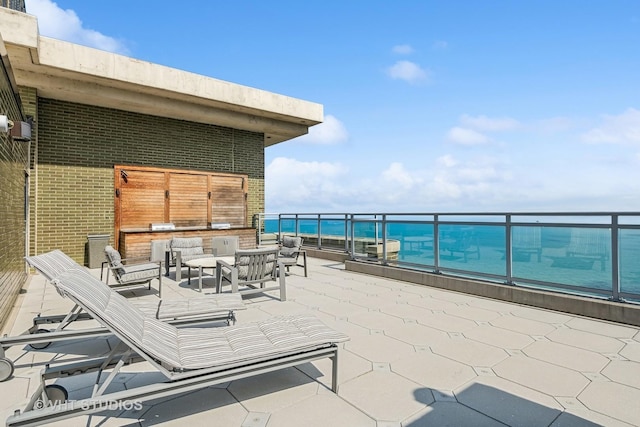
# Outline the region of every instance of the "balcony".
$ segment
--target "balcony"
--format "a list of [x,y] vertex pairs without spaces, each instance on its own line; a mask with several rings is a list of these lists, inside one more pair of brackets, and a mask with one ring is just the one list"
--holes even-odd
[[[325,360],[308,364],[145,403],[141,409],[111,411],[67,420],[64,425],[162,425],[287,426],[415,426],[430,425],[640,425],[640,412],[634,409],[640,397],[640,328],[478,297],[387,278],[346,271],[343,263],[310,257],[308,279],[294,270],[287,278],[288,301],[284,302],[264,296],[245,299],[249,309],[238,313],[238,324],[282,314],[311,312],[330,326],[351,336],[340,351],[338,394],[330,392],[331,364]],[[46,364],[106,354],[115,344],[115,339],[95,338],[69,343],[54,343],[41,350],[13,347],[6,354],[17,362],[14,378],[0,384],[4,419],[23,407],[34,388],[39,370]],[[33,275],[15,309],[12,325],[5,332],[15,335],[30,327],[34,314],[59,314],[71,308],[40,275]],[[110,387],[123,388],[152,382],[158,378],[144,363],[129,365]],[[89,396],[96,376],[89,374],[57,379],[56,383],[68,389],[70,400]],[[167,299],[198,296],[196,281],[189,287],[185,278],[181,283],[163,279],[163,296]],[[137,288],[127,296],[138,299],[158,301],[154,291]],[[204,292],[213,292],[213,280],[207,278]],[[537,253],[531,253],[532,262],[537,262]]]

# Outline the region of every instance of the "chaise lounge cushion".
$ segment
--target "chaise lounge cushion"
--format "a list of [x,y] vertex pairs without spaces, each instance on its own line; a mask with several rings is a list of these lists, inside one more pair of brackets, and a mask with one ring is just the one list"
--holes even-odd
[[82,267],[66,254],[60,250],[57,249],[52,251],[45,256],[36,256],[28,258],[29,262],[33,267],[44,275],[50,280],[54,278],[59,274],[67,270]]
[[177,328],[170,324],[147,317],[121,295],[110,289],[99,280],[86,273],[79,274],[76,270],[70,270],[58,276],[54,281],[63,293],[70,296],[86,308],[92,316],[136,347],[161,362],[166,368],[178,371],[189,369],[220,367],[241,362],[258,362],[266,358],[278,357],[316,348],[325,348],[335,343],[347,341],[347,336],[328,327],[315,317],[306,315],[276,317],[259,322],[216,328]]

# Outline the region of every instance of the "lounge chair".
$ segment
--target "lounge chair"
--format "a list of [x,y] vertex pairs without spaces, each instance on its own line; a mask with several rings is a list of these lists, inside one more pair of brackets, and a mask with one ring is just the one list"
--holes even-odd
[[[216,290],[219,294],[222,290],[222,286],[226,283],[231,284],[232,289],[232,293],[248,294],[259,293],[275,290],[279,290],[281,301],[285,301],[286,297],[285,274],[278,274],[279,271],[284,273],[284,266],[278,259],[278,253],[279,249],[276,247],[266,247],[264,248],[240,250],[236,251],[234,264],[232,265],[221,259],[216,261]],[[266,283],[270,281],[275,281],[277,278],[278,284],[267,288]]]
[[[132,259],[122,259],[120,253],[111,246],[107,245],[104,249],[109,268],[116,282],[113,287],[120,287],[130,288],[131,286],[143,284],[148,286],[151,291],[151,283],[154,279],[158,279],[158,297],[162,298],[162,262],[151,262],[147,261],[134,263]],[[109,286],[109,274],[107,274],[106,282]]]
[[[298,365],[325,358],[332,359],[332,391],[337,392],[338,344],[349,339],[346,335],[329,328],[314,316],[308,315],[277,317],[258,322],[224,327],[198,328],[179,328],[146,316],[125,298],[84,270],[64,272],[54,279],[60,292],[80,306],[119,338],[122,348],[115,348],[107,357],[66,364],[48,366],[41,374],[41,383],[22,412],[18,411],[6,421],[6,426],[35,425],[62,420],[81,415],[103,411],[116,402],[143,402],[203,388],[213,385]],[[130,361],[137,355],[166,377],[164,381],[120,391],[107,391],[124,364]],[[77,372],[98,372],[92,397],[65,402],[67,394],[61,384],[47,384],[47,380],[69,375]],[[101,381],[110,367],[109,375]],[[126,369],[131,372],[132,364]]]
[[[12,361],[6,358],[5,350],[16,345],[29,345],[35,349],[44,349],[53,342],[57,342],[81,338],[112,335],[110,331],[102,327],[78,329],[65,329],[74,322],[94,319],[89,313],[83,312],[80,306],[76,304],[67,315],[38,316],[33,319],[33,326],[20,335],[0,338],[0,381],[4,381],[11,377],[14,367]],[[222,295],[211,295],[195,298],[171,300],[161,300],[157,302],[135,302],[136,307],[149,317],[173,324],[188,325],[207,323],[218,320],[224,320],[228,323],[235,323],[235,311],[246,309],[241,297],[236,294],[226,294]],[[28,264],[37,270],[51,283],[55,286],[55,278],[68,271],[77,271],[85,269],[60,250],[55,250],[48,253],[25,258]],[[58,324],[54,330],[40,328],[44,324]]]
[[[295,237],[289,236],[284,236],[280,248],[278,259],[285,267],[288,274],[290,271],[290,267],[294,266],[303,267],[304,271],[304,276],[308,278],[307,263],[307,255],[306,250],[302,250],[303,238],[299,236]],[[300,264],[300,259],[302,255],[302,264]]]

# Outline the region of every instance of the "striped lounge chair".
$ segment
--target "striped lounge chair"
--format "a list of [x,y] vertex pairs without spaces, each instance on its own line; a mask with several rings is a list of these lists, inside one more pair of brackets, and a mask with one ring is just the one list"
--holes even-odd
[[[186,325],[211,322],[217,320],[225,320],[229,323],[235,323],[235,311],[246,309],[240,295],[234,294],[224,294],[220,295],[210,295],[185,299],[150,301],[138,301],[134,303],[137,309],[141,311],[145,316],[176,325]],[[0,337],[0,381],[4,381],[11,377],[14,367],[12,361],[6,357],[5,350],[13,346],[27,344],[36,349],[44,349],[53,342],[65,341],[72,339],[112,335],[111,331],[103,327],[75,329],[66,329],[69,325],[76,321],[89,320],[93,318],[90,313],[84,312],[77,303],[66,315],[38,316],[33,319],[33,326],[20,335]],[[55,286],[55,278],[65,273],[72,271],[76,273],[85,271],[79,276],[85,278],[90,275],[84,268],[60,250],[55,250],[48,253],[24,258],[28,264],[39,272],[51,283]],[[58,324],[54,330],[39,328],[44,324]]]
[[[276,317],[258,322],[221,327],[199,328],[180,328],[147,316],[125,298],[84,270],[64,272],[53,280],[61,293],[79,305],[120,339],[122,348],[116,348],[107,357],[48,367],[41,373],[41,383],[25,408],[7,419],[6,426],[47,423],[67,419],[78,415],[99,412],[114,402],[143,402],[281,369],[325,358],[332,359],[332,391],[337,392],[337,370],[338,344],[348,340],[347,336],[328,327],[312,315],[304,315]],[[131,359],[133,354],[138,356],[164,375],[165,379],[160,382],[120,391],[109,391],[109,386],[118,375],[121,367]],[[46,384],[47,380],[78,372],[98,372],[95,384],[101,383],[90,398],[66,401],[67,394],[60,384]],[[99,382],[105,372],[110,372],[103,382]],[[129,365],[128,372],[136,365]]]

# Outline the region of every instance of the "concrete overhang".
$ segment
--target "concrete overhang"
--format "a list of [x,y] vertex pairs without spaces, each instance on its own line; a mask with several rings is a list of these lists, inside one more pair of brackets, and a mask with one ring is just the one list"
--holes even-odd
[[263,133],[265,147],[306,134],[309,127],[323,122],[323,106],[319,104],[228,82],[152,63],[63,41],[40,36],[36,17],[9,9],[0,7],[0,39],[4,41],[4,49],[10,61],[17,85],[35,88],[39,97],[61,100],[158,116],[210,124]]

